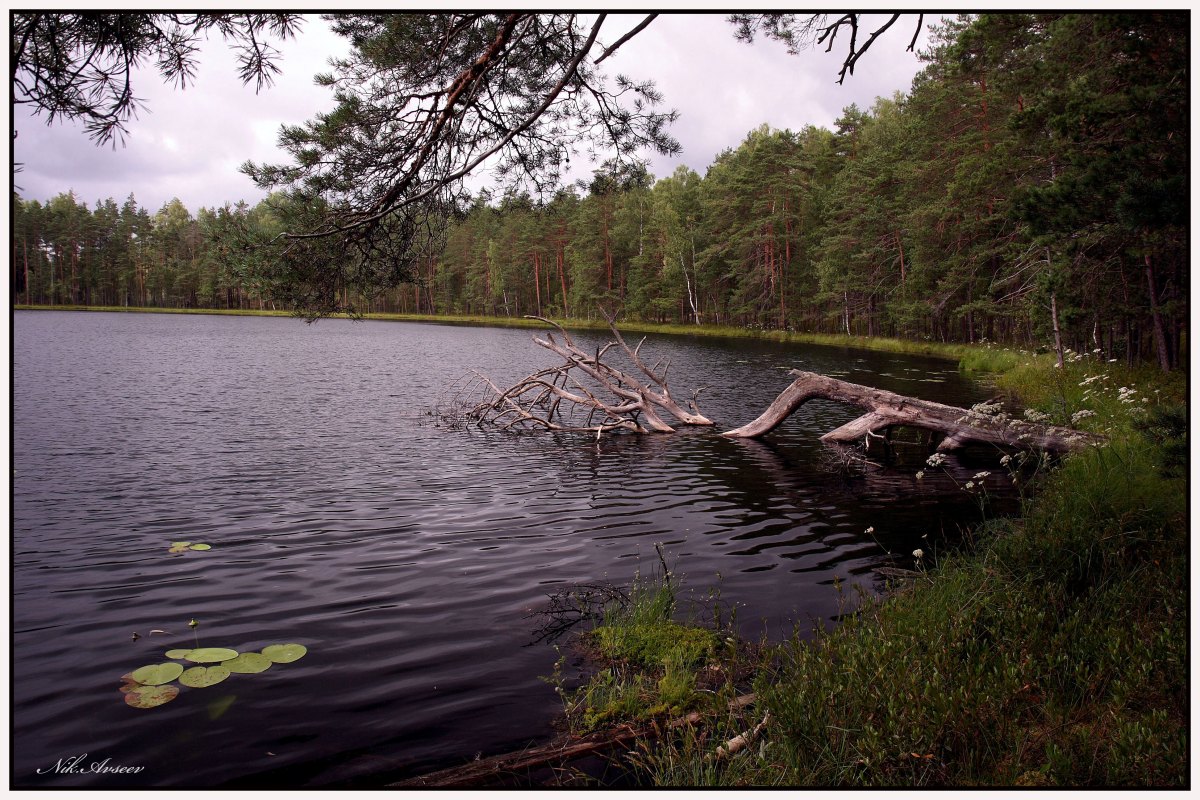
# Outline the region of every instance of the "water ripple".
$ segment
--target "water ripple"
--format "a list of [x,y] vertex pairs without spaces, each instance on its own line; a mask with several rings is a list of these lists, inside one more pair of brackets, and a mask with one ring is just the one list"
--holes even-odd
[[[472,368],[486,369],[502,384],[548,363],[524,331],[326,320],[313,327],[288,319],[15,312],[13,373],[13,781],[17,786],[192,787],[256,785],[320,786],[368,769],[396,776],[518,746],[547,734],[560,702],[544,681],[558,655],[548,646],[530,646],[537,611],[556,587],[606,580],[622,583],[657,566],[656,544],[662,544],[691,592],[718,586],[749,637],[789,635],[793,621],[836,616],[835,576],[872,589],[871,567],[931,536],[950,535],[978,510],[955,486],[884,473],[845,479],[828,473],[816,437],[855,415],[833,403],[811,403],[765,442],[731,441],[707,429],[644,437],[511,436],[483,430],[438,428],[422,415],[444,389]],[[673,387],[708,386],[701,406],[724,425],[743,424],[788,384],[783,368],[798,366],[956,404],[985,399],[942,361],[759,342],[662,337],[645,347],[672,360]],[[310,648],[303,660],[199,690],[149,712],[128,708],[117,691],[118,676],[196,642],[245,650],[293,640]],[[38,778],[33,770],[85,751],[147,768],[136,776]],[[210,543],[210,551],[168,554],[177,540]],[[578,337],[585,348],[600,340],[589,332]]]

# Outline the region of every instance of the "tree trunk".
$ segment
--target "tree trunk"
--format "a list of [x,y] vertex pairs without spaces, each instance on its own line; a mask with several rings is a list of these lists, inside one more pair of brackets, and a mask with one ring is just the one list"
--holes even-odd
[[535,251],[533,255],[534,279],[536,298],[536,312],[537,316],[542,316],[542,310],[540,272],[540,255]]
[[1160,309],[1158,304],[1156,279],[1151,257],[1148,252],[1144,257],[1145,272],[1147,281],[1152,321],[1153,334],[1159,365],[1163,372],[1169,372],[1171,368],[1169,354]]
[[1062,340],[1060,331],[1056,300],[1056,295],[1053,291],[1051,294],[1051,317],[1057,361],[1057,367],[1064,368],[1064,354]]
[[777,427],[809,399],[826,399],[855,405],[868,410],[867,414],[824,435],[821,441],[848,444],[886,427],[900,425],[928,429],[943,433],[946,437],[937,449],[941,452],[955,449],[969,442],[987,443],[1017,448],[1064,452],[1077,450],[1105,441],[1102,437],[1070,429],[999,418],[948,405],[923,400],[851,383],[804,371],[791,370],[796,380],[780,394],[762,415],[747,425],[725,432],[726,437],[758,438]]
[[559,240],[556,255],[556,263],[562,292],[563,314],[564,317],[569,317],[568,298],[567,285],[565,277],[564,263],[565,259],[564,254],[563,243]]
[[30,304],[30,289],[29,272],[28,249],[28,243],[27,239],[23,239],[23,243],[24,249],[23,253],[24,267],[25,291],[25,301],[27,305]]

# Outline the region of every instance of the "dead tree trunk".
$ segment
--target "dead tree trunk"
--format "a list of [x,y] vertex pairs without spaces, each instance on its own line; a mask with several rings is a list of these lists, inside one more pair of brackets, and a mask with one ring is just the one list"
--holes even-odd
[[[624,726],[579,737],[563,735],[548,744],[505,755],[488,758],[389,784],[389,788],[450,787],[461,787],[494,785],[533,769],[549,765],[556,765],[640,739],[647,739],[678,728],[697,725],[703,721],[703,716],[696,711],[660,725],[652,723],[638,727]],[[756,695],[748,694],[736,698],[728,707],[735,712],[755,703]],[[726,742],[727,750],[733,751],[728,746],[735,742]]]
[[940,452],[954,450],[970,442],[980,442],[1016,448],[1064,452],[1074,451],[1103,442],[1103,437],[1066,428],[1037,424],[986,413],[918,399],[831,378],[814,373],[792,370],[796,380],[778,396],[763,414],[748,424],[723,434],[730,437],[753,438],[761,437],[778,426],[809,399],[826,399],[855,405],[866,410],[866,414],[822,436],[822,441],[837,443],[853,442],[893,426],[908,426],[938,431],[946,436],[936,449]]
[[[661,414],[666,413],[685,425],[711,426],[715,423],[700,413],[695,400],[698,390],[686,409],[675,400],[667,383],[670,361],[648,366],[639,353],[645,338],[631,349],[617,330],[613,317],[605,314],[614,340],[590,353],[580,348],[560,325],[542,317],[530,315],[557,330],[561,341],[551,332],[544,338],[534,337],[533,342],[562,357],[564,364],[533,373],[509,389],[502,389],[483,375],[475,375],[485,388],[487,399],[466,411],[466,417],[508,428],[521,427],[563,431],[583,431],[600,433],[622,429],[640,433],[674,431]],[[603,361],[604,357],[613,347],[621,350],[646,381]]]

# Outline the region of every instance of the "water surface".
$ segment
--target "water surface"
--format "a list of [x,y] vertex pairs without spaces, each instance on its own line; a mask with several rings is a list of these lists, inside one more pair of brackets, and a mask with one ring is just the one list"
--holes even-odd
[[[468,370],[479,369],[503,384],[555,360],[519,330],[328,320],[312,325],[286,318],[47,312],[15,312],[13,377],[13,781],[16,786],[301,787],[379,784],[549,737],[560,703],[547,682],[557,653],[534,640],[535,612],[558,587],[605,580],[621,583],[654,567],[658,542],[697,598],[717,587],[747,636],[783,638],[796,623],[837,614],[835,579],[873,589],[879,564],[912,565],[909,554],[978,517],[976,503],[945,476],[916,481],[911,470],[874,470],[847,478],[831,468],[817,436],[855,417],[854,409],[813,401],[764,442],[729,440],[708,429],[652,436],[513,435],[443,424],[429,413]],[[655,336],[644,348],[652,357],[670,357],[672,387],[678,396],[702,386],[701,409],[726,430],[756,417],[800,368],[952,404],[970,405],[987,395],[943,360],[749,341]],[[205,689],[184,689],[176,701],[148,711],[129,708],[118,691],[119,676],[192,642],[191,618],[201,644],[251,650],[282,641],[307,645],[305,659]],[[61,774],[48,769],[76,755],[144,769],[133,775]],[[166,553],[176,539],[211,543],[211,552]]]

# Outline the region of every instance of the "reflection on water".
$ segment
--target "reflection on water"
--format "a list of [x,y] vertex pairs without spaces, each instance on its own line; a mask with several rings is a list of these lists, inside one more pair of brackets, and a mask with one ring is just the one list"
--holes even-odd
[[[311,327],[293,319],[16,312],[14,324],[13,606],[14,782],[21,786],[318,786],[393,779],[549,736],[559,700],[545,682],[557,654],[531,642],[529,611],[544,607],[555,587],[608,580],[621,583],[653,563],[658,542],[698,596],[717,586],[748,636],[786,637],[793,623],[836,614],[835,577],[872,588],[874,566],[904,563],[914,546],[952,536],[980,510],[958,484],[989,461],[957,463],[918,482],[911,469],[839,468],[817,438],[858,414],[834,403],[812,401],[765,441],[730,440],[709,429],[648,436],[515,435],[438,424],[428,413],[451,384],[472,368],[508,383],[554,359],[516,330],[326,320]],[[659,337],[644,345],[651,357],[670,357],[674,392],[704,386],[700,408],[724,431],[754,418],[790,382],[786,369],[805,369],[953,404],[970,405],[986,396],[944,361],[738,340]],[[119,676],[188,643],[194,616],[202,643],[251,650],[276,642],[303,642],[310,653],[288,668],[184,693],[160,709],[130,709],[117,691]],[[37,775],[36,770],[79,752],[145,768],[133,776]],[[213,550],[172,557],[165,549],[176,539],[212,543]],[[988,494],[999,504],[1007,497],[1001,476],[988,478]]]

